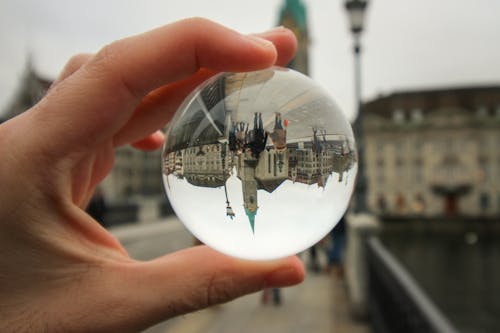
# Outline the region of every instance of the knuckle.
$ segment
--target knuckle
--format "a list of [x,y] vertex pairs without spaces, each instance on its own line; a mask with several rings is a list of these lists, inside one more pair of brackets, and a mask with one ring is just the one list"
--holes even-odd
[[134,82],[127,73],[130,62],[126,55],[127,47],[125,42],[119,40],[111,43],[103,47],[95,56],[92,62],[94,67],[101,76],[102,77],[111,82],[123,92],[129,96],[133,96],[135,98],[143,98],[141,91],[134,84]]
[[80,69],[93,55],[86,53],[81,53],[72,56],[66,63],[63,68],[58,77],[52,84],[49,89],[52,90],[57,86],[58,86],[60,82],[64,80]]
[[189,32],[197,36],[201,34],[202,36],[207,34],[210,32],[217,31],[220,25],[208,19],[201,17],[192,17],[183,20],[179,22],[181,31]]
[[74,69],[78,68],[86,62],[87,62],[91,55],[86,53],[81,53],[79,54],[73,55],[68,61],[65,66],[68,69]]
[[208,281],[206,289],[206,306],[209,306],[226,302],[235,298],[234,291],[234,284],[231,278],[219,278],[215,273]]
[[100,65],[106,68],[111,69],[113,64],[118,60],[120,52],[121,47],[121,43],[116,41],[106,45],[96,54],[95,58],[95,62]]

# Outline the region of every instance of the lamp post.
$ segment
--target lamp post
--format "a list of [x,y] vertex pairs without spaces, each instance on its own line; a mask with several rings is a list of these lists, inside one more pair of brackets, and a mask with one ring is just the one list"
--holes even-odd
[[345,5],[349,18],[350,28],[354,41],[354,45],[353,49],[354,53],[355,97],[356,107],[358,112],[354,127],[358,149],[358,176],[355,190],[354,199],[355,204],[354,208],[354,212],[359,213],[368,211],[366,199],[367,185],[364,160],[364,152],[363,117],[361,95],[361,52],[360,39],[364,26],[365,11],[369,0],[346,0]]
[[226,182],[226,172],[225,174],[226,169],[226,165],[227,147],[227,143],[222,143],[221,146],[221,156],[222,168],[223,176],[224,188],[226,200],[226,215],[230,217],[232,219],[234,218],[235,214],[230,204],[228,197]]

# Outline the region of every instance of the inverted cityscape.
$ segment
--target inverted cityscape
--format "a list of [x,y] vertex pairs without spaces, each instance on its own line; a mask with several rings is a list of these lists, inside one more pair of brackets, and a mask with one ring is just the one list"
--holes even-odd
[[330,181],[343,182],[347,171],[355,165],[357,159],[351,132],[342,129],[335,133],[330,131],[337,127],[330,124],[336,120],[328,117],[322,109],[330,107],[328,99],[322,98],[312,90],[302,91],[291,82],[287,85],[292,93],[282,102],[279,97],[283,90],[270,87],[276,97],[266,103],[270,110],[258,105],[264,103],[263,99],[269,99],[265,94],[261,94],[260,104],[254,100],[275,73],[270,70],[250,73],[225,74],[213,81],[191,99],[173,128],[169,129],[163,155],[163,170],[168,186],[168,177],[173,175],[179,179],[184,179],[191,185],[201,187],[224,187],[226,200],[225,205],[227,219],[233,219],[235,214],[228,196],[227,180],[234,174],[241,182],[244,207],[251,229],[255,233],[256,215],[259,207],[258,196],[259,191],[273,192],[285,181],[323,187]]

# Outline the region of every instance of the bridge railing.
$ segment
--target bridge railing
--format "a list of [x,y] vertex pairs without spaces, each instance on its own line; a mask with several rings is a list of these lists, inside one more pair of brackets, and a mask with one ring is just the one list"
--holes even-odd
[[371,237],[366,241],[368,284],[368,310],[375,332],[403,332],[407,333],[416,332],[458,332],[403,267],[383,245],[377,237]]

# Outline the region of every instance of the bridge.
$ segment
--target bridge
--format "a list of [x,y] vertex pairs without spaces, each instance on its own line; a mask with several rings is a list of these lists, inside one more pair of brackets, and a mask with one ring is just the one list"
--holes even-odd
[[[396,332],[452,332],[456,331],[447,320],[419,288],[412,279],[376,238],[366,238],[366,228],[361,227],[360,238],[348,240],[354,244],[359,244],[363,250],[361,260],[369,263],[360,272],[370,278],[361,283],[361,288],[353,287],[349,288],[345,280],[359,273],[360,267],[348,269],[346,279],[335,274],[323,272],[308,272],[305,281],[298,286],[281,289],[281,305],[273,304],[272,299],[263,305],[263,294],[259,293],[247,296],[222,305],[171,319],[148,329],[145,333],[170,333],[273,332],[326,332],[345,333]],[[147,260],[193,245],[193,239],[176,217],[169,217],[150,223],[140,223],[114,227],[110,230],[122,243],[133,258]],[[359,311],[359,300],[365,298],[364,311]],[[300,255],[307,265],[309,257],[306,251]],[[320,251],[320,262],[325,263],[326,259]],[[371,295],[360,295],[359,289]],[[350,234],[356,234],[356,230]]]

